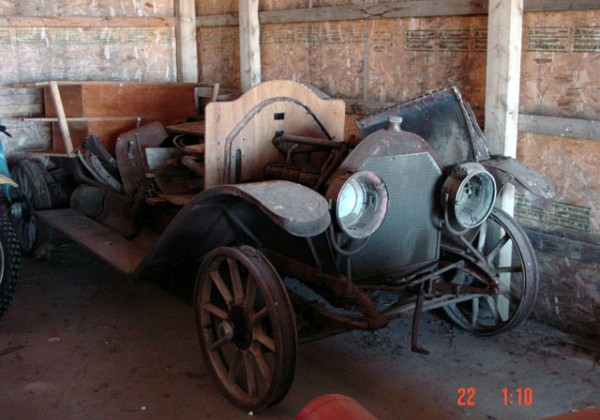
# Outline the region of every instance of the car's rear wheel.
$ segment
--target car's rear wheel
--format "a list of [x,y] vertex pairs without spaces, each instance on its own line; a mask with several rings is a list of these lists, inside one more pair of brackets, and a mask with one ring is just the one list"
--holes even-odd
[[530,242],[522,228],[507,213],[495,208],[485,223],[474,231],[464,237],[471,244],[460,249],[455,246],[443,247],[443,258],[450,261],[465,260],[465,268],[450,272],[447,279],[451,284],[489,290],[491,284],[498,283],[498,294],[474,294],[470,299],[444,307],[446,314],[458,326],[477,335],[493,335],[515,327],[524,321],[532,310],[537,292],[538,270],[535,254]]
[[279,402],[288,392],[295,370],[297,339],[294,312],[285,288],[276,270],[260,252],[249,246],[234,247],[219,247],[206,256],[198,273],[195,290],[195,311],[197,328],[205,364],[215,382],[225,396],[234,404],[247,410],[257,411]]

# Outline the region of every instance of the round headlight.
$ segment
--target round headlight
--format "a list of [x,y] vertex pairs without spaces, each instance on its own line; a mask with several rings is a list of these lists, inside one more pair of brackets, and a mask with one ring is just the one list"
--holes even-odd
[[442,188],[442,202],[450,227],[456,230],[465,230],[479,226],[486,220],[493,208],[496,196],[496,184],[493,177],[480,163],[468,162],[455,167],[450,175],[445,181]]
[[363,171],[352,174],[344,175],[336,179],[331,185],[327,192],[327,197],[334,202],[334,210],[337,222],[344,233],[353,238],[358,239],[365,238],[375,232],[381,225],[387,212],[388,194],[384,182],[375,173],[368,171]]

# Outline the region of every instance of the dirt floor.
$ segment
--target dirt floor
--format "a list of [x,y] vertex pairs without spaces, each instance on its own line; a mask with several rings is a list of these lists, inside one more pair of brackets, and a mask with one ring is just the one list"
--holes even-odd
[[[224,419],[249,418],[248,414],[233,407],[220,395],[208,376],[201,361],[190,303],[153,283],[126,278],[72,244],[63,244],[55,250],[49,261],[25,261],[14,302],[0,321],[0,419],[68,419],[149,418],[172,419],[203,418]],[[422,321],[420,343],[432,353],[427,356],[410,352],[410,320],[399,320],[376,333],[354,332],[303,345],[300,349],[295,379],[288,396],[278,405],[254,416],[269,419],[291,419],[311,398],[330,393],[345,394],[357,400],[380,419],[419,418],[464,418],[513,419],[540,418],[594,405],[600,405],[600,369],[597,352],[598,343],[586,343],[531,320],[516,330],[493,338],[474,338],[431,314],[425,314]],[[531,407],[519,406],[515,397],[512,405],[504,405],[502,388],[516,394],[516,388],[532,388],[533,400]],[[458,400],[460,387],[474,394],[472,406],[460,406]]]

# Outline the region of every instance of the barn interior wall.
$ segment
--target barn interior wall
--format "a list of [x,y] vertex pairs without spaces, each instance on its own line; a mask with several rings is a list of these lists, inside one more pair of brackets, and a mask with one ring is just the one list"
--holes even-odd
[[[43,96],[40,88],[24,87],[15,88],[14,84],[32,83],[52,80],[73,81],[105,80],[110,81],[159,82],[176,82],[175,29],[166,25],[158,26],[114,27],[102,25],[100,21],[92,26],[78,26],[77,17],[113,18],[118,17],[142,18],[151,17],[174,17],[173,0],[124,1],[120,0],[108,0],[103,2],[76,0],[62,0],[47,2],[0,0],[0,15],[7,20],[29,17],[52,18],[62,20],[55,26],[30,26],[22,23],[0,26],[0,52],[3,62],[0,68],[0,119],[13,135],[13,139],[3,138],[7,155],[23,149],[49,149],[50,132],[49,125],[21,120],[26,117],[43,115]],[[67,23],[73,17],[73,24]]]

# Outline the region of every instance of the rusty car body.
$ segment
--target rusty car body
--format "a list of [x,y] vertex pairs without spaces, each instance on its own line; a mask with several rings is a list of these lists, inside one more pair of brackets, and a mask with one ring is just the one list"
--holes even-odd
[[[538,279],[536,256],[524,232],[510,216],[494,205],[503,187],[510,182],[540,206],[552,199],[553,187],[542,175],[511,158],[491,156],[470,108],[453,86],[357,121],[364,139],[344,139],[344,104],[308,86],[288,81],[274,81],[261,84],[234,101],[208,104],[201,137],[170,136],[150,124],[123,135],[117,147],[117,159],[123,161],[127,177],[111,187],[74,164],[78,190],[71,195],[71,208],[35,209],[35,217],[64,232],[128,274],[193,284],[197,332],[204,361],[217,386],[235,405],[254,412],[279,402],[288,392],[294,373],[298,341],[352,329],[375,330],[404,315],[413,315],[413,350],[425,352],[416,341],[420,313],[441,308],[453,323],[478,335],[493,335],[519,325],[530,312],[535,299]],[[110,232],[121,231],[121,240],[102,241]],[[181,187],[202,180],[201,192]],[[151,156],[164,156],[162,163],[151,164]],[[185,163],[172,173],[172,163]],[[165,171],[152,173],[150,166]]]

